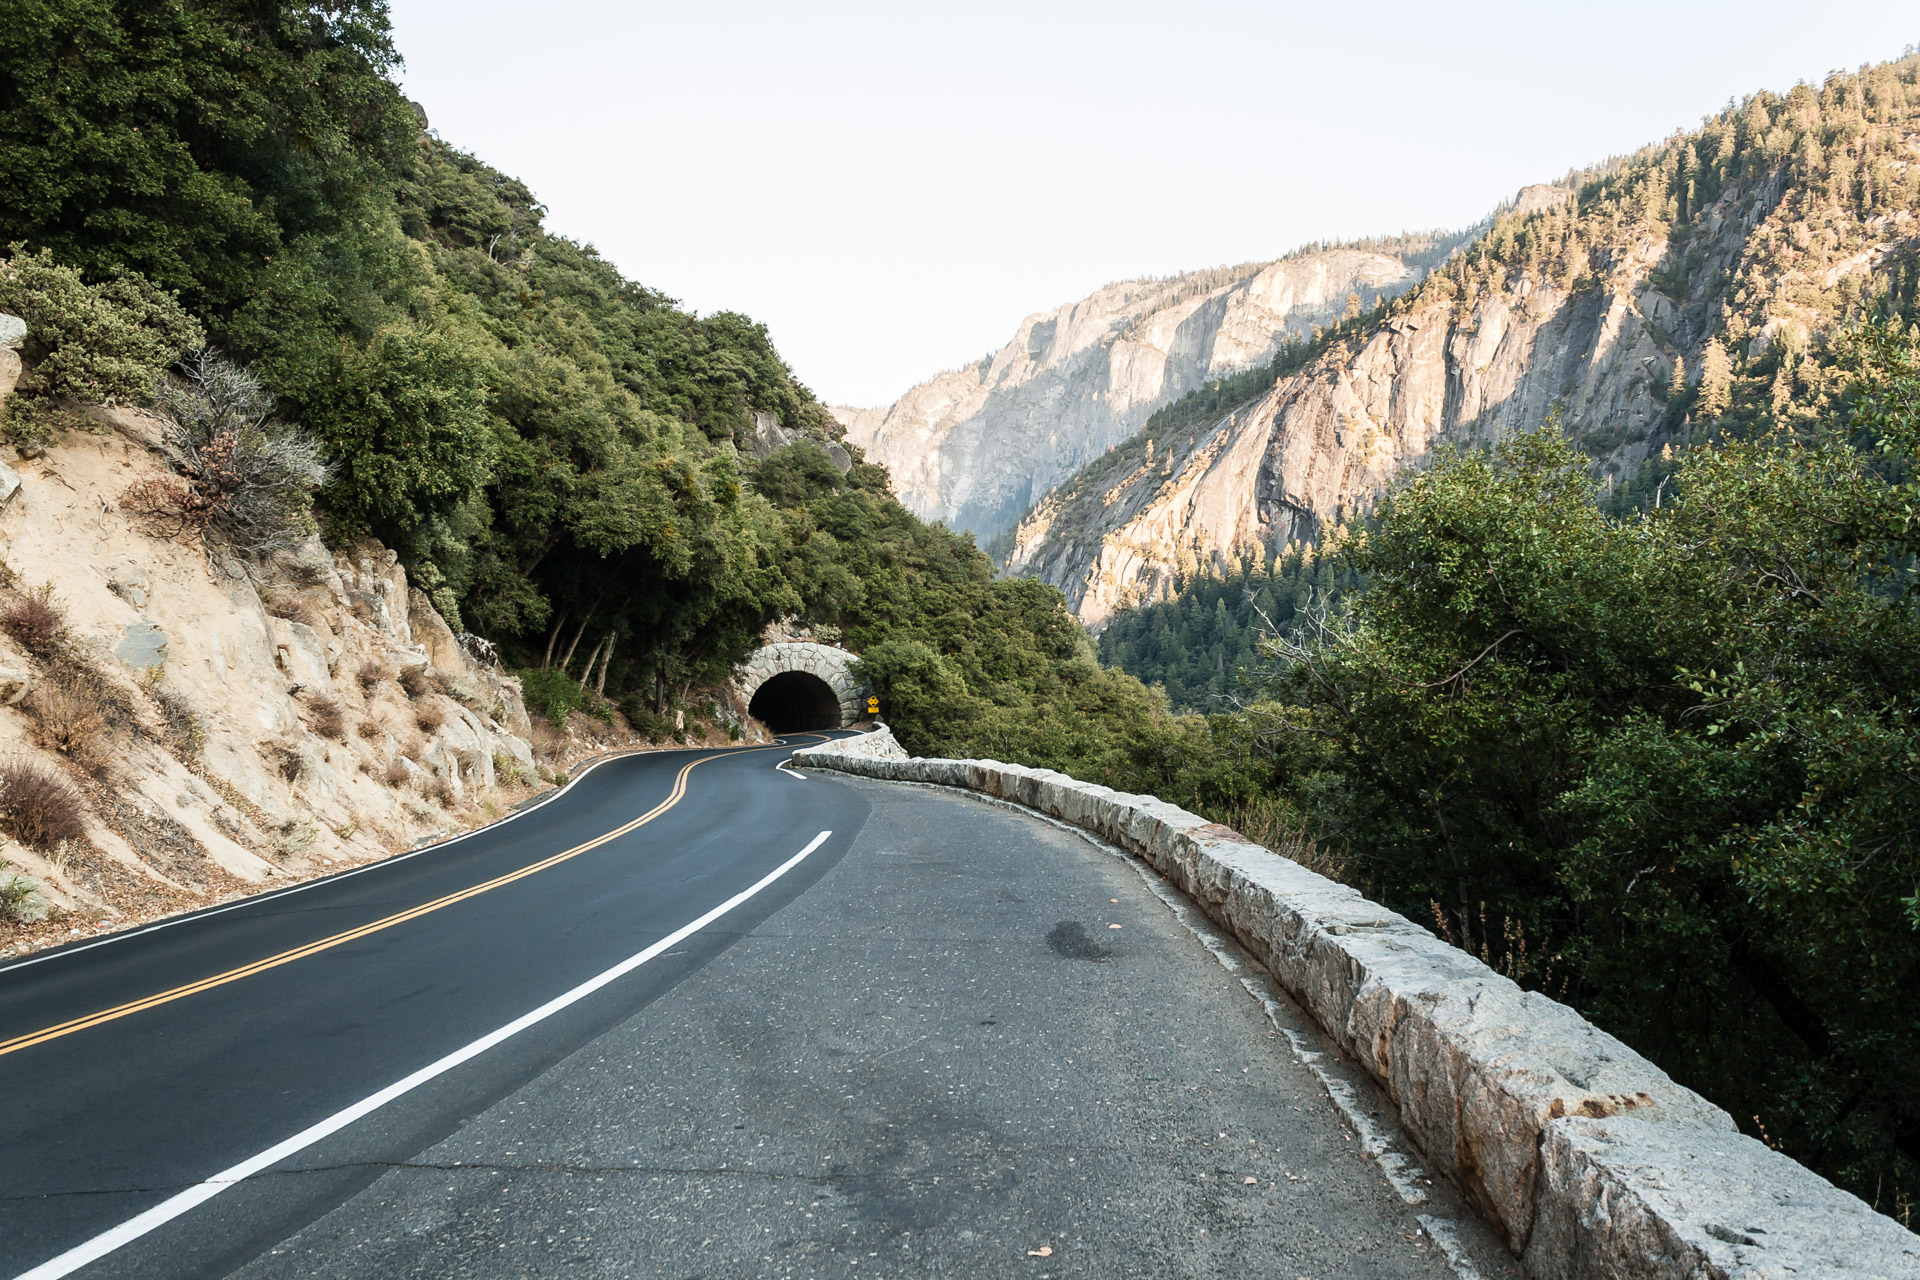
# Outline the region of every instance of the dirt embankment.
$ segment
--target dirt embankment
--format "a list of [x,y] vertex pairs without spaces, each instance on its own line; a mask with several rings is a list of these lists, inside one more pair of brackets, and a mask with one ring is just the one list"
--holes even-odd
[[[134,411],[99,411],[100,433],[73,431],[34,459],[0,453],[20,482],[0,519],[0,781],[12,775],[18,785],[0,788],[0,892],[12,899],[0,924],[0,954],[18,952],[376,859],[434,834],[491,820],[565,762],[566,740],[549,742],[555,758],[537,761],[518,682],[503,675],[481,647],[462,643],[385,549],[369,542],[331,553],[315,541],[253,568],[223,562],[197,539],[162,537],[117,502],[131,484],[167,473],[151,447],[155,423]],[[78,819],[46,828],[26,806],[61,806],[51,781],[65,784]]]

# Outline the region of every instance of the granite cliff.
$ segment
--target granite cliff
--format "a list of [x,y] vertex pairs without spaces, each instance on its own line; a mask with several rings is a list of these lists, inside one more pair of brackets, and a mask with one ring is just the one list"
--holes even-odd
[[1088,462],[1137,432],[1156,409],[1216,377],[1263,363],[1286,342],[1340,318],[1354,303],[1365,309],[1407,290],[1457,242],[1457,237],[1411,236],[1299,253],[1276,261],[1111,284],[1084,299],[1024,319],[1012,340],[995,352],[915,386],[889,407],[833,410],[847,428],[847,440],[892,471],[896,493],[915,514],[987,538],[1011,527],[1030,506]]
[[[1339,334],[1257,399],[1177,430],[1143,431],[1051,493],[1019,524],[1007,568],[1058,585],[1083,622],[1098,629],[1119,609],[1166,596],[1193,572],[1226,569],[1244,554],[1271,555],[1364,510],[1404,468],[1423,465],[1443,443],[1472,447],[1552,421],[1583,445],[1605,485],[1633,478],[1648,460],[1689,442],[1701,424],[1747,387],[1755,422],[1786,421],[1830,407],[1838,382],[1817,351],[1823,336],[1913,286],[1920,221],[1920,134],[1900,97],[1881,126],[1822,143],[1813,93],[1804,85],[1782,98],[1763,94],[1692,135],[1679,136],[1568,188],[1530,188],[1469,247],[1416,288]],[[1795,132],[1815,138],[1813,169]]]

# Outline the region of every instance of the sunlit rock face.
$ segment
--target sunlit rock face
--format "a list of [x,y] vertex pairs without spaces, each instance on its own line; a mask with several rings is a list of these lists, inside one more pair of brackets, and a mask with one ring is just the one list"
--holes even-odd
[[[1631,235],[1610,246],[1608,274],[1569,290],[1542,273],[1518,272],[1468,298],[1441,279],[1419,288],[1378,323],[1333,346],[1250,404],[1156,440],[1140,435],[1060,485],[1020,522],[1007,557],[1007,570],[1059,586],[1082,622],[1097,629],[1122,609],[1167,597],[1183,578],[1199,571],[1231,571],[1245,555],[1275,555],[1368,508],[1407,468],[1424,466],[1443,443],[1473,448],[1552,421],[1581,444],[1603,479],[1629,475],[1687,428],[1668,415],[1663,393],[1677,360],[1697,372],[1704,344],[1717,331],[1727,276],[1738,268],[1756,230],[1781,217],[1778,187],[1764,186],[1705,210],[1692,246],[1701,263],[1690,286],[1669,294],[1658,271],[1670,250],[1663,235]],[[1529,188],[1505,217],[1546,216],[1561,203],[1553,188]],[[1871,260],[1839,262],[1831,271],[1871,271]]]
[[835,409],[851,442],[891,470],[896,494],[916,514],[986,538],[1012,527],[1028,509],[1086,463],[1137,432],[1154,410],[1216,377],[1264,362],[1286,341],[1340,317],[1353,296],[1366,308],[1415,284],[1419,271],[1391,253],[1336,248],[1272,262],[1113,284],[1080,301],[1025,319],[1009,344],[972,364],[937,375],[881,409]]

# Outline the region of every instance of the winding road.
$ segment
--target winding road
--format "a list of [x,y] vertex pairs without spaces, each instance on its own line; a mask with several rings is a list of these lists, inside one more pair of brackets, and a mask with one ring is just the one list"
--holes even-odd
[[1390,1186],[1352,1089],[1338,1107],[1303,1035],[1259,1003],[1135,866],[1034,818],[961,795],[792,772],[783,763],[801,736],[775,747],[623,755],[589,769],[544,803],[469,835],[337,875],[0,967],[0,1276],[57,1277],[1004,1275],[1494,1276],[1508,1270],[1484,1232]]

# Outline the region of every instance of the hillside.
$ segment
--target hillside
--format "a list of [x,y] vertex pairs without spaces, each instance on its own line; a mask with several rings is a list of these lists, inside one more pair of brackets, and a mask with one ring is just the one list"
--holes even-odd
[[749,317],[692,312],[547,227],[529,188],[443,140],[393,81],[398,62],[382,0],[343,3],[59,8],[10,31],[0,139],[12,176],[0,196],[0,448],[25,479],[0,532],[0,618],[1,642],[0,757],[18,749],[67,818],[55,831],[0,799],[10,872],[0,867],[0,947],[45,944],[52,912],[87,913],[90,929],[307,873],[491,815],[574,755],[615,743],[751,735],[722,690],[774,621],[795,618],[868,653],[875,684],[995,749],[1065,764],[1105,748],[1078,702],[1090,688],[1139,716],[1151,712],[1145,688],[1100,666],[1054,591],[998,578],[973,543],[912,517]]
[[1166,596],[1198,571],[1233,572],[1240,552],[1272,555],[1364,511],[1404,469],[1425,464],[1440,445],[1479,446],[1555,419],[1612,486],[1658,483],[1646,465],[1704,435],[1709,421],[1750,428],[1820,413],[1835,383],[1821,339],[1840,321],[1913,295],[1920,208],[1920,63],[1911,58],[1781,95],[1760,93],[1695,129],[1590,175],[1556,201],[1518,205],[1419,287],[1389,302],[1263,393],[1222,413],[1141,433],[1067,483],[1021,522],[1008,566],[1061,587],[1081,619],[1097,628],[1124,607]]
[[1462,237],[1421,235],[1306,250],[1276,261],[1111,284],[1084,299],[1026,318],[1010,341],[996,352],[917,385],[891,405],[870,409],[834,408],[851,441],[892,472],[897,495],[917,515],[987,539],[1011,527],[1030,506],[1085,463],[1136,432],[1156,409],[1217,377],[1266,362],[1285,342],[1408,289]]
[[[159,420],[139,411],[93,409],[95,426],[29,459],[3,451],[10,496],[0,508],[0,818],[8,837],[0,868],[0,954],[262,889],[385,855],[422,837],[496,818],[537,779],[533,735],[518,683],[457,638],[387,549],[367,540],[329,550],[309,537],[247,570],[145,520],[125,498],[130,489],[171,476],[157,448]],[[13,385],[0,375],[0,406]]]

